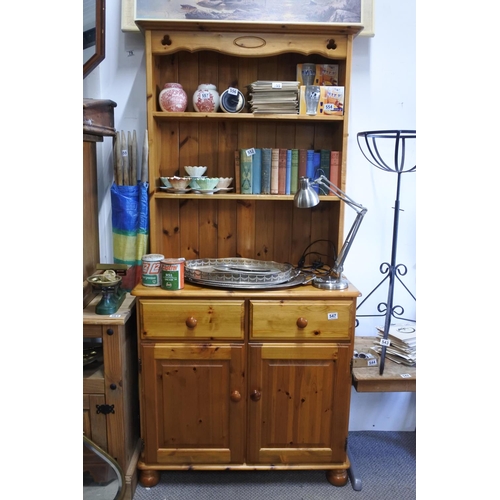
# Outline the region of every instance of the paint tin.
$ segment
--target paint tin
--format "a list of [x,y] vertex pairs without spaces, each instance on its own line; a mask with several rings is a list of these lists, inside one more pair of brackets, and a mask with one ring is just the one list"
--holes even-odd
[[145,286],[160,286],[161,274],[160,275],[161,262],[164,258],[164,255],[158,254],[147,254],[142,257],[142,284]]
[[168,258],[161,261],[161,288],[167,290],[179,290],[184,288],[184,272],[185,258]]

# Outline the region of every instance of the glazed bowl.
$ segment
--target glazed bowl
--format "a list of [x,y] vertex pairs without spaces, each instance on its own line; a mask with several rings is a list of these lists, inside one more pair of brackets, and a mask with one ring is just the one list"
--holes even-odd
[[194,189],[207,190],[214,190],[216,187],[219,180],[218,176],[213,178],[209,177],[202,177],[196,179],[196,183],[198,187]]
[[216,188],[224,189],[229,188],[229,187],[233,180],[233,178],[227,177],[221,177],[218,182],[216,186]]
[[[164,183],[166,187],[172,187],[176,190],[186,190],[191,180],[191,177],[183,177],[173,176],[171,177],[161,177],[162,182]],[[164,181],[166,181],[171,185],[169,186],[168,186],[166,182]]]
[[201,177],[206,172],[207,168],[206,166],[184,166],[184,168],[187,174],[192,177]]

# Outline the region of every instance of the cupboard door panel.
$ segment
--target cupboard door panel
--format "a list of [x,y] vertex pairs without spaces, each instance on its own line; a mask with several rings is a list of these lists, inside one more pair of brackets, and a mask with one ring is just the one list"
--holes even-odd
[[316,345],[274,344],[266,345],[250,344],[250,355],[248,462],[253,463],[307,463],[311,464],[342,463],[346,461],[346,437],[348,424],[349,384],[350,371],[349,367],[350,357],[348,347],[332,345]]
[[145,421],[145,454],[147,462],[165,464],[235,463],[244,461],[243,449],[245,432],[245,389],[243,368],[244,346],[240,345],[169,344],[165,345],[143,345],[143,386],[146,390]]

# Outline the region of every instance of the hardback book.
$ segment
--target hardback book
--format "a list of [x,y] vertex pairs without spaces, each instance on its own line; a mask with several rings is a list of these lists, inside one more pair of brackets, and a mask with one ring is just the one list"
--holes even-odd
[[[320,149],[320,174],[324,175],[330,181],[330,161],[331,157],[330,150],[324,149]],[[327,195],[331,193],[330,190],[323,186],[319,186],[319,195]]]
[[271,155],[271,194],[278,194],[278,180],[279,158],[279,148],[272,148]]
[[278,175],[278,194],[286,194],[286,167],[287,153],[287,149],[283,148],[279,148],[279,152]]
[[299,153],[299,149],[291,149],[291,175],[290,190],[290,194],[295,194],[298,189],[298,171]]
[[291,180],[292,158],[292,150],[287,148],[286,153],[286,169],[285,190],[285,194],[289,195],[291,192]]
[[261,194],[261,183],[262,161],[262,149],[256,148],[254,153],[252,156],[252,194]]
[[[330,153],[330,175],[329,180],[334,184],[341,190],[340,182],[341,184],[341,152],[333,150]],[[332,194],[334,193],[329,193]]]
[[307,149],[299,149],[299,155],[298,174],[298,178],[307,176],[306,175],[307,155]]
[[306,163],[306,171],[305,176],[309,178],[312,181],[314,178],[314,165],[313,161],[314,154],[314,150],[310,149],[307,150]]
[[271,154],[272,148],[262,148],[262,159],[261,182],[261,194],[271,194]]
[[[312,181],[317,177],[320,164],[320,155],[319,151],[316,151],[311,149],[307,151],[306,176]],[[319,193],[319,186],[314,184],[313,189]]]
[[235,149],[234,154],[234,161],[235,165],[234,174],[234,181],[235,193],[240,194],[241,192],[241,182],[240,161],[240,151]]
[[244,149],[240,149],[240,161],[241,183],[241,194],[252,194],[252,155],[248,152],[252,150]]

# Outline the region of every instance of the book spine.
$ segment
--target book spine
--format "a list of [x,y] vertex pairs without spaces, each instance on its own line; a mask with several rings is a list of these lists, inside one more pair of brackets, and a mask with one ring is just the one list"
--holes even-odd
[[298,163],[299,159],[298,157],[299,153],[298,149],[291,149],[291,177],[290,190],[290,194],[295,194],[298,189]]
[[261,194],[271,194],[271,148],[262,148],[262,161],[261,184]]
[[256,148],[254,153],[252,156],[252,194],[261,194],[261,183],[262,161],[262,149]]
[[307,150],[305,149],[299,149],[299,156],[298,173],[298,177],[300,180],[300,177],[304,177],[307,175],[306,171],[307,161]]
[[[321,158],[320,151],[314,151],[313,156],[313,169],[314,175],[313,179],[316,179],[319,175]],[[312,187],[316,190],[315,191],[319,193],[319,187],[317,184]]]
[[291,180],[292,158],[292,150],[287,148],[286,153],[286,175],[285,190],[285,194],[289,195],[290,193],[291,195]]
[[278,194],[278,180],[279,158],[279,148],[272,148],[271,155],[271,194]]
[[306,169],[306,171],[305,176],[309,178],[311,182],[312,181],[314,180],[314,150],[307,150]]
[[234,181],[235,193],[240,194],[241,192],[241,186],[240,155],[240,151],[235,149],[234,154]]
[[[320,174],[324,175],[330,181],[330,158],[331,160],[330,150],[322,149],[320,151]],[[330,190],[323,186],[319,186],[319,195],[326,195],[330,194]]]
[[286,194],[286,168],[287,150],[283,148],[280,148],[279,151],[278,175],[278,194]]
[[[332,150],[330,154],[330,175],[329,180],[334,184],[341,190],[341,155],[340,151],[336,151]],[[332,194],[334,193],[329,193]]]
[[248,154],[249,150],[245,149],[240,149],[240,160],[241,182],[241,194],[252,194],[252,155]]

